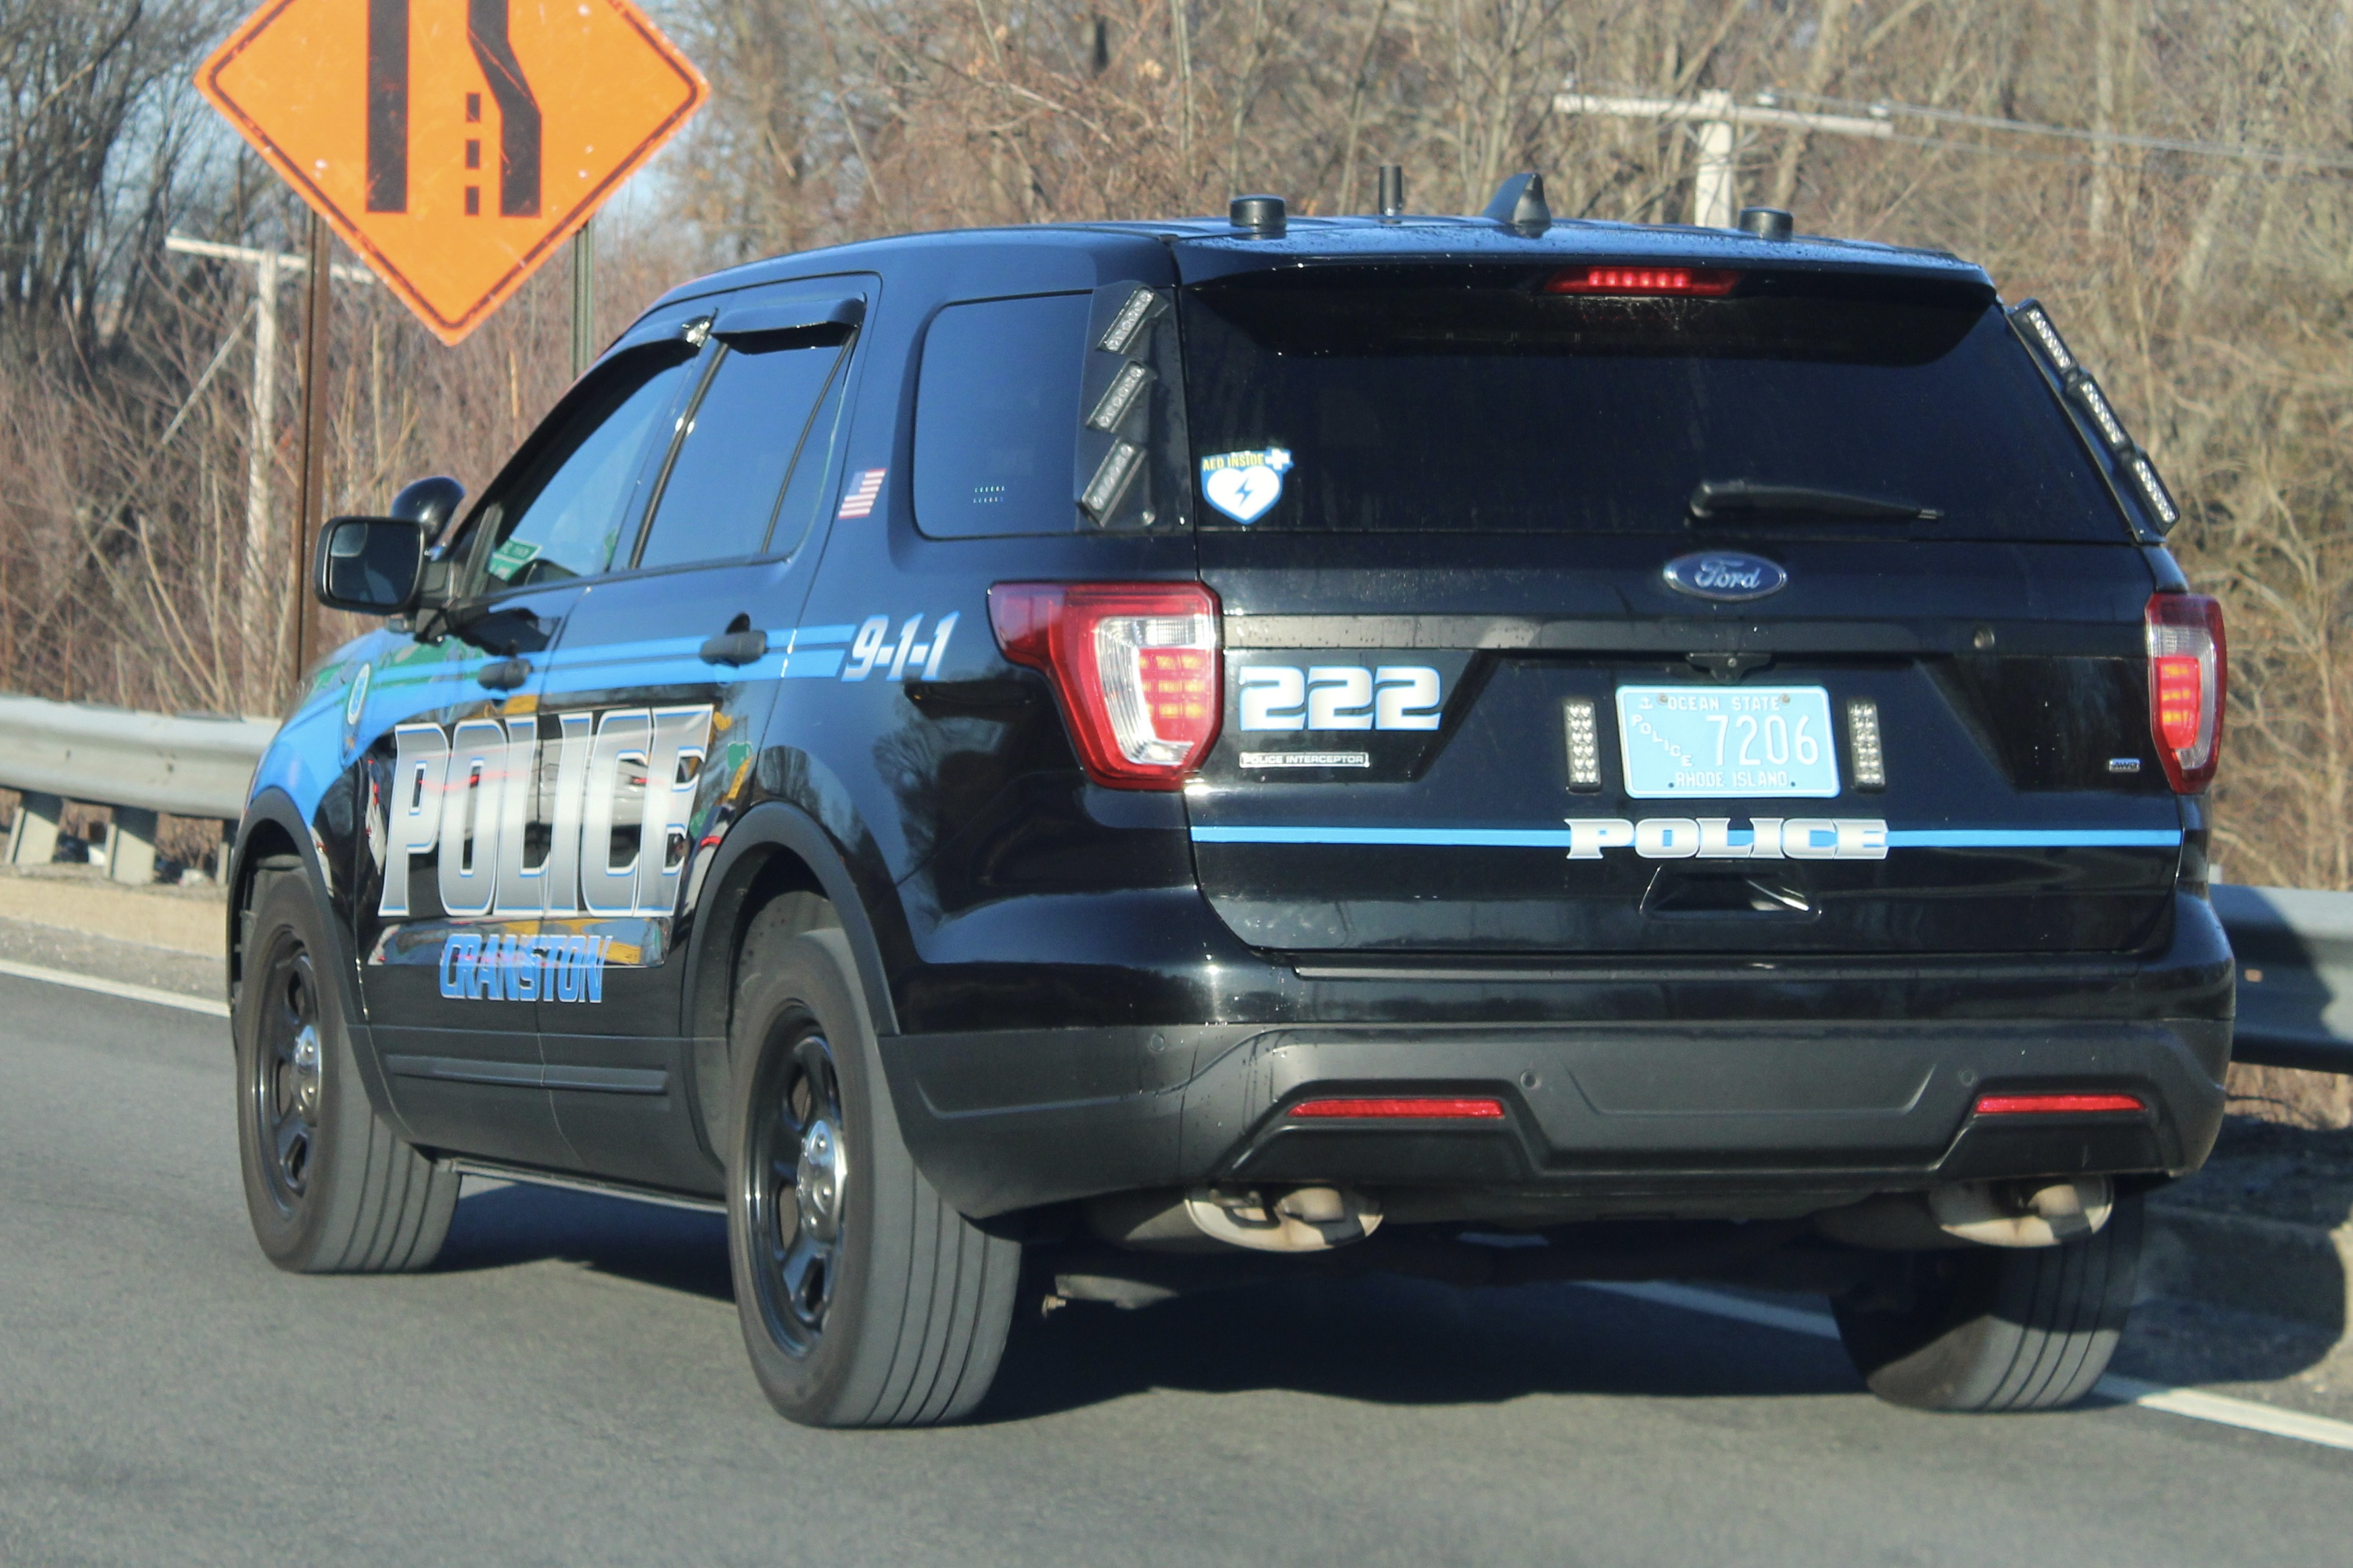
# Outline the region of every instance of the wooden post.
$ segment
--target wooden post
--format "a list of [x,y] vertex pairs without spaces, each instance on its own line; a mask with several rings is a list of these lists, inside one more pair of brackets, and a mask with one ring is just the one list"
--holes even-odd
[[301,490],[294,538],[293,605],[289,619],[290,647],[285,702],[290,707],[317,656],[317,622],[310,590],[311,562],[324,508],[327,371],[332,327],[332,233],[323,218],[313,213],[309,226],[301,393]]

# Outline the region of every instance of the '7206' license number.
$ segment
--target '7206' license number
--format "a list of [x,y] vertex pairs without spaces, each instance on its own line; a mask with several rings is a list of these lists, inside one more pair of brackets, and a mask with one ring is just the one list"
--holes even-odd
[[1832,797],[1841,793],[1828,693],[1819,687],[1707,689],[1682,686],[1621,686],[1616,695],[1627,794],[1633,798]]

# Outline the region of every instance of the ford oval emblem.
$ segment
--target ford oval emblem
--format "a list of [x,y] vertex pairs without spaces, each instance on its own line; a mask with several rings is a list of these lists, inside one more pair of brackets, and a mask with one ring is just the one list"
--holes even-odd
[[1789,580],[1784,568],[1770,561],[1740,552],[1707,551],[1681,556],[1665,563],[1662,574],[1670,586],[1684,594],[1715,601],[1737,602],[1759,599],[1782,590]]

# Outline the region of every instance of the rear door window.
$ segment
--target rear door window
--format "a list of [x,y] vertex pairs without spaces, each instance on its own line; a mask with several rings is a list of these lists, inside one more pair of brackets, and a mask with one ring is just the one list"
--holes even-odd
[[941,310],[927,331],[919,374],[914,443],[913,499],[919,529],[935,538],[1070,532],[1080,524],[1072,479],[1081,415],[1081,373],[1092,297],[1078,293],[954,304]]
[[[642,569],[767,553],[788,474],[808,442],[816,416],[846,356],[847,327],[828,326],[720,343],[712,351],[720,356],[690,414],[636,564]],[[830,429],[816,443],[821,468]],[[799,542],[797,530],[780,548],[787,551]]]
[[1740,525],[1777,535],[2126,542],[2126,524],[2065,416],[1982,287],[1880,279],[1747,273],[1722,298],[1626,297],[1546,291],[1560,269],[1401,266],[1256,274],[1186,290],[1183,302],[1187,396],[1205,526],[1287,531],[1693,533],[1692,497],[1702,482],[1795,488],[1907,503],[1936,515],[1901,522],[1796,512],[1745,516]]

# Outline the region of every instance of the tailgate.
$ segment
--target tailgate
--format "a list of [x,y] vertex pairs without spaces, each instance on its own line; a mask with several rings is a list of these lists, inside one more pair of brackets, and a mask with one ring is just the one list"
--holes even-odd
[[1340,566],[1327,538],[1204,533],[1203,577],[1225,604],[1225,708],[1221,737],[1187,798],[1200,886],[1229,927],[1252,945],[1287,951],[1916,953],[2118,951],[2151,939],[2170,904],[2182,826],[2149,735],[2141,615],[2151,574],[2129,546],[1796,540],[1746,551],[1786,571],[1787,586],[1757,604],[1702,604],[1668,587],[1660,569],[1688,540],[1393,536],[1352,541]]

